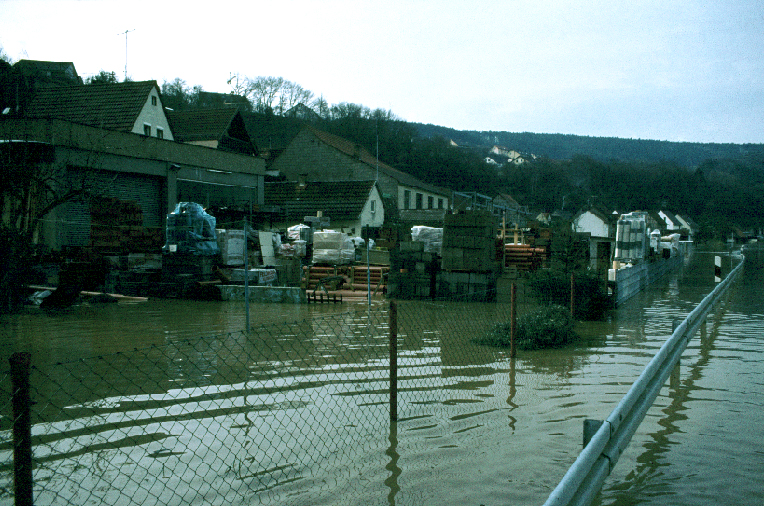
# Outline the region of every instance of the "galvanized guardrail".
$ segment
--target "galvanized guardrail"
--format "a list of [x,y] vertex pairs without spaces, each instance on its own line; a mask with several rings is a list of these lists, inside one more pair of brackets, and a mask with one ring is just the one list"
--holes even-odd
[[632,437],[679,360],[689,340],[705,320],[708,313],[724,294],[741,270],[744,262],[744,258],[729,274],[674,330],[671,336],[651,360],[642,373],[606,420],[604,421],[546,501],[545,506],[589,505],[600,490],[606,478],[615,466],[619,458],[628,445]]

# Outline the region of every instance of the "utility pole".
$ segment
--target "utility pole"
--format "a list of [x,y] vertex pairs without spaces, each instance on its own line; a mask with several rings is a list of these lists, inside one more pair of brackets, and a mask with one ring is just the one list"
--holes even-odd
[[134,29],[132,30],[126,30],[125,32],[121,32],[117,35],[125,35],[125,62],[124,79],[126,82],[127,78],[127,34],[130,32],[135,31]]

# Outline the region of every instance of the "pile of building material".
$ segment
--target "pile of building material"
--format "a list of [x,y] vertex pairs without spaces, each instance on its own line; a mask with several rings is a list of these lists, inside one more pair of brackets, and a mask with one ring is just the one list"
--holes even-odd
[[388,297],[403,299],[435,298],[436,292],[439,257],[434,253],[426,252],[424,242],[418,241],[411,242],[400,242],[397,248],[390,252],[390,259],[391,269],[388,290]]
[[163,229],[156,227],[144,227],[142,210],[137,202],[124,201],[114,198],[93,198],[90,203],[90,241],[89,246],[95,251],[101,254],[155,253],[161,249],[164,238]]
[[370,291],[374,295],[382,295],[386,289],[388,275],[390,268],[386,266],[368,266],[357,265],[335,266],[314,266],[303,266],[303,275],[301,283],[302,288],[309,294],[321,292],[340,296],[344,298],[361,297],[366,297]]
[[411,236],[412,242],[421,242],[424,246],[424,252],[441,255],[443,242],[443,228],[436,228],[424,226],[415,226],[411,228]]
[[174,254],[188,254],[200,256],[214,256],[220,253],[216,237],[216,218],[205,212],[201,205],[191,202],[180,202],[172,213],[167,215],[166,232],[166,242],[163,248],[163,253]]
[[540,268],[547,259],[547,249],[542,247],[534,247],[530,245],[520,244],[507,244],[503,247],[505,251],[504,264],[505,269],[512,269],[521,272],[533,272]]
[[221,255],[221,265],[228,266],[240,266],[244,265],[245,243],[245,231],[233,229],[216,229],[217,240]]
[[442,250],[442,269],[448,271],[487,272],[495,269],[496,258],[495,247],[496,238],[494,218],[489,212],[474,212],[458,214],[445,214],[444,219],[444,224]]
[[495,218],[489,212],[470,212],[457,214],[446,214],[444,218],[444,226],[442,256],[442,270],[438,276],[437,293],[438,297],[474,300],[495,300],[497,283],[496,236]]
[[313,232],[313,263],[316,265],[344,265],[352,263],[355,259],[355,245],[352,239],[346,234],[341,232],[324,230]]

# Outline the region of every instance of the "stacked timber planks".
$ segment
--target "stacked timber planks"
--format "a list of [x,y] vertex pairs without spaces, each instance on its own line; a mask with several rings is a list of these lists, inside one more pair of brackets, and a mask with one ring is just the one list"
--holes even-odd
[[540,268],[547,257],[547,252],[546,248],[522,244],[505,244],[505,267],[514,267],[519,271],[532,272]]
[[366,297],[370,289],[373,294],[382,295],[386,287],[389,270],[389,266],[364,266],[360,265],[340,266],[314,266],[303,266],[303,275],[301,281],[302,288],[307,292],[323,291],[321,284],[329,294],[341,296],[345,298],[360,297]]
[[115,198],[93,198],[90,203],[90,214],[91,222],[89,247],[101,253],[154,253],[160,250],[164,241],[164,232],[161,228],[153,227],[144,227],[142,210],[137,202],[120,200]]

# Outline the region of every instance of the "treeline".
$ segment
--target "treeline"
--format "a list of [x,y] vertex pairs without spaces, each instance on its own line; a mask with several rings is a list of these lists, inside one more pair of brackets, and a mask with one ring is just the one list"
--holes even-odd
[[559,160],[571,159],[574,155],[584,155],[602,161],[616,160],[642,162],[654,162],[669,161],[688,168],[694,168],[709,159],[735,159],[746,156],[764,154],[764,144],[699,143],[687,142],[676,142],[641,139],[629,139],[610,137],[595,137],[566,134],[544,134],[525,132],[461,131],[429,124],[416,124],[417,129],[421,135],[428,137],[444,137],[452,139],[459,145],[483,149],[496,145],[503,146],[527,155],[534,155]]

